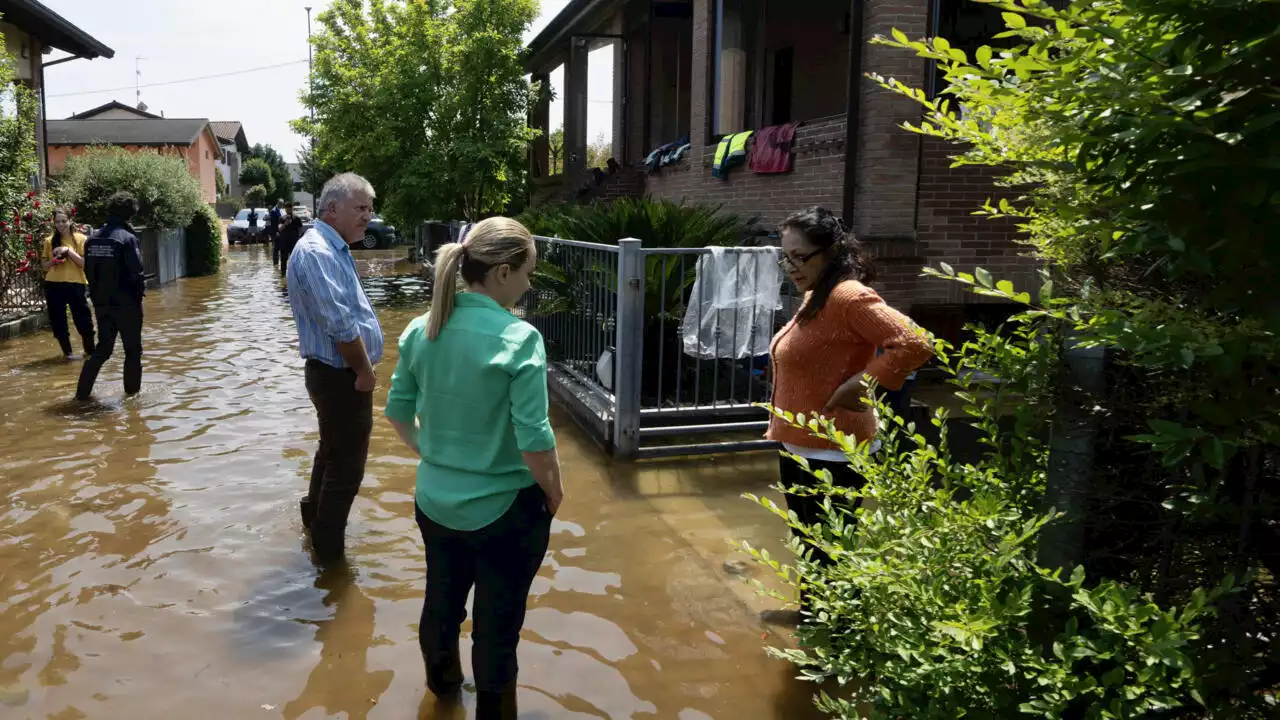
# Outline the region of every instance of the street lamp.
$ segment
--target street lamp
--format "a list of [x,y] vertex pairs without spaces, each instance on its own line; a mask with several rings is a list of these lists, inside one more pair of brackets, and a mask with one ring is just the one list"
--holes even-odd
[[[313,59],[313,50],[311,40],[312,35],[311,22],[312,6],[306,6],[308,36],[308,69],[310,118],[313,124],[315,119],[314,110],[314,80],[312,63]],[[314,131],[313,129],[310,140],[311,161],[314,168]],[[315,218],[318,210],[315,190],[313,186],[313,200],[312,217]],[[307,178],[308,184],[313,182],[314,178]]]

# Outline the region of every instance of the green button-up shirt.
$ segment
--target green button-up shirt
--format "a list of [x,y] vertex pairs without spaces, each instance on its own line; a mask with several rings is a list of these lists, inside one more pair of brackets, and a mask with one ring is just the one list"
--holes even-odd
[[521,454],[554,449],[555,439],[548,417],[548,396],[545,350],[540,332],[483,294],[459,293],[454,309],[436,341],[427,340],[425,315],[412,321],[399,340],[399,360],[393,376],[385,413],[388,418],[408,424],[418,418],[418,441],[422,457],[417,471],[416,500],[421,511],[438,524],[460,531],[478,530],[497,520],[511,505],[519,490],[535,482]]

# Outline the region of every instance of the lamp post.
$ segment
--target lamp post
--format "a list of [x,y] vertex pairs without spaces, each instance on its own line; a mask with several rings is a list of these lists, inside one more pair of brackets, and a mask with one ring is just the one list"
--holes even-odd
[[[312,6],[306,6],[308,36],[308,68],[309,100],[310,118],[313,123],[315,118],[314,107],[313,50],[311,40],[312,35],[311,22]],[[315,189],[313,186],[312,197],[313,202],[312,217],[315,218],[318,209]],[[314,167],[314,130],[310,139],[311,161]],[[312,182],[313,178],[304,178],[309,186]]]

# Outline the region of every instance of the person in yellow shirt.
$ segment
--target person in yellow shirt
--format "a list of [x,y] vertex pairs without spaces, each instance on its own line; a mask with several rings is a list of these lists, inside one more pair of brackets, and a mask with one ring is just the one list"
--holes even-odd
[[43,247],[44,289],[51,328],[61,347],[64,356],[69,360],[77,359],[73,353],[66,314],[69,308],[76,328],[82,340],[85,356],[93,352],[95,341],[94,325],[87,299],[88,282],[84,270],[84,251],[87,237],[75,230],[68,210],[61,208],[54,211],[54,233],[45,239]]

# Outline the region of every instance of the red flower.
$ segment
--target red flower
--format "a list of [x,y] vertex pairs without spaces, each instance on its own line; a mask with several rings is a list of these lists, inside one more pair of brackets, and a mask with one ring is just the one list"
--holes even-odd
[[0,221],[0,231],[7,231],[8,229],[8,224],[2,221]]
[[27,193],[27,199],[34,198],[36,193],[33,191]]
[[17,273],[23,273],[27,272],[29,268],[29,264],[25,261],[17,267]]
[[77,211],[77,209],[75,208],[71,208],[70,212],[71,216],[75,216]]
[[34,202],[34,206],[36,209],[40,208],[41,204],[38,200]]
[[24,217],[24,219],[29,220],[33,219],[33,215],[31,212],[27,212]]
[[34,259],[39,256],[38,255],[34,250],[30,250],[26,253],[26,257],[30,260],[30,259]]

